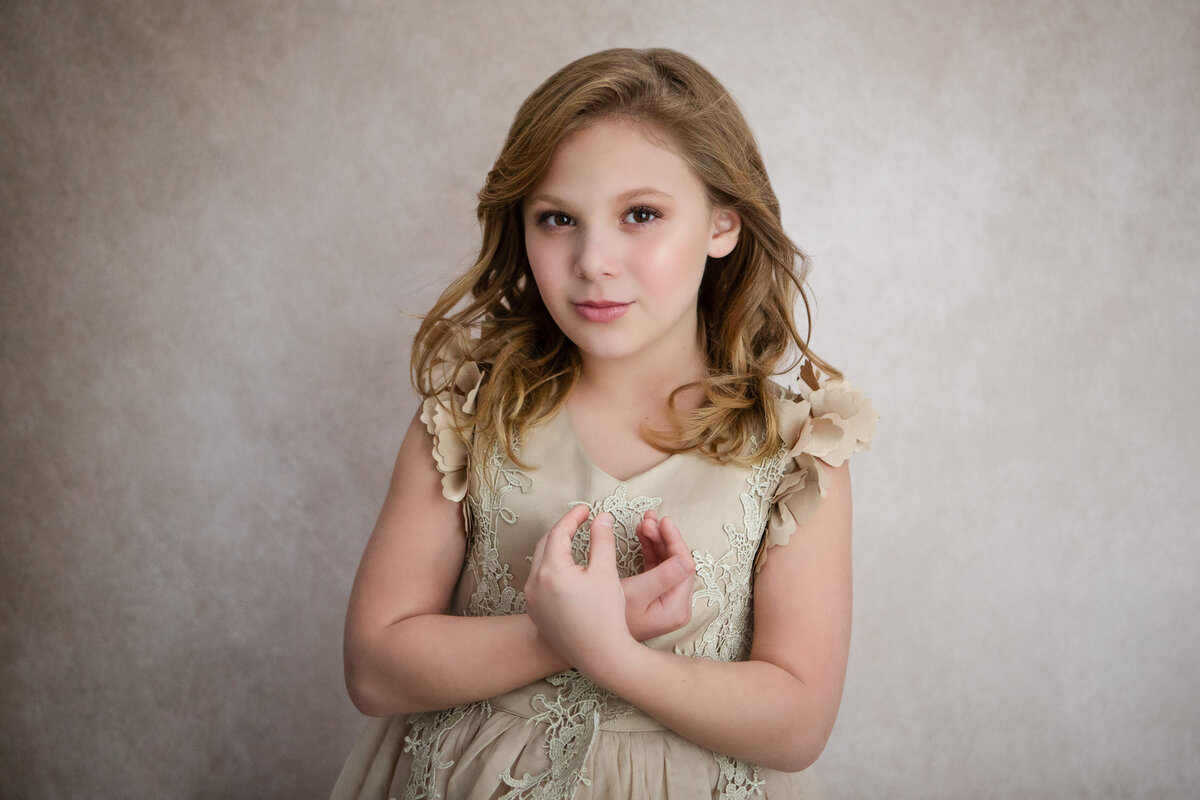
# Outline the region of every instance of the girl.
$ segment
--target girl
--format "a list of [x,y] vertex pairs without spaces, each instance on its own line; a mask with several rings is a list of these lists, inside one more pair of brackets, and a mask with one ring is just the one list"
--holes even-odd
[[[422,323],[413,346],[413,380],[424,401],[401,446],[391,487],[356,577],[346,621],[345,658],[349,695],[373,720],[353,751],[334,790],[334,798],[588,798],[811,797],[816,790],[807,771],[827,741],[839,705],[848,651],[851,613],[849,454],[868,447],[876,415],[868,400],[837,378],[818,384],[816,368],[838,375],[813,354],[792,320],[796,297],[803,298],[804,257],[781,229],[778,206],[749,128],[724,88],[696,62],[670,50],[612,50],[585,57],[558,71],[525,101],[480,195],[481,249],[476,265],[452,284]],[[768,379],[801,361],[799,394],[784,391]]]

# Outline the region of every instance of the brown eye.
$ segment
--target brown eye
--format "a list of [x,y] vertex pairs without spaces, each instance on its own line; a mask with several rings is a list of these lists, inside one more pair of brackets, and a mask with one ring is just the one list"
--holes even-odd
[[636,207],[629,210],[626,214],[623,221],[633,224],[647,224],[660,216],[656,210],[648,207]]
[[569,215],[561,212],[547,212],[539,215],[539,222],[545,226],[554,228],[559,227],[566,227],[572,225],[574,221]]

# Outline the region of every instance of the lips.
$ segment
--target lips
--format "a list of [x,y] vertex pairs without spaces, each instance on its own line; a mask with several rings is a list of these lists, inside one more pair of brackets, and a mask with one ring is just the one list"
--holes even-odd
[[632,303],[624,303],[609,301],[588,301],[580,303],[573,303],[574,308],[581,317],[591,322],[608,322],[616,319],[624,314]]

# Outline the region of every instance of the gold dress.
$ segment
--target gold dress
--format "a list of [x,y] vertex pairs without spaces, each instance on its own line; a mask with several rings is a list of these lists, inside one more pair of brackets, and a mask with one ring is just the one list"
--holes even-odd
[[[464,503],[469,543],[452,610],[463,615],[504,615],[524,612],[523,588],[536,542],[573,504],[587,504],[592,512],[573,541],[577,561],[586,559],[591,518],[606,510],[613,515],[620,574],[637,574],[643,563],[634,525],[648,509],[673,517],[697,563],[692,618],[685,627],[647,642],[648,646],[697,658],[732,661],[746,659],[751,643],[751,597],[756,566],[772,546],[783,545],[821,499],[821,474],[827,464],[838,467],[852,452],[868,449],[877,414],[864,395],[838,379],[796,396],[782,391],[778,403],[783,437],[775,454],[752,466],[714,464],[694,453],[677,454],[627,481],[615,479],[592,463],[564,411],[525,433],[519,452],[531,469],[519,469],[494,447],[485,463],[467,465],[467,445],[449,424],[451,407],[469,418],[482,382],[482,372],[468,363],[450,393],[425,401],[422,417],[435,439],[434,452],[447,498]],[[332,796],[333,800],[446,798],[450,800],[614,800],[618,798],[820,798],[812,770],[786,774],[715,753],[691,742],[571,669],[494,698],[446,710],[370,720],[347,760]]]

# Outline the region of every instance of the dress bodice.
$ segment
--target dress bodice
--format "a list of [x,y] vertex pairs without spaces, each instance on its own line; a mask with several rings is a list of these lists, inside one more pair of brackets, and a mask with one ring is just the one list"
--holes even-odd
[[[771,547],[785,544],[820,501],[824,470],[841,464],[851,453],[868,448],[877,414],[867,399],[839,379],[797,395],[782,391],[776,405],[781,436],[778,447],[755,465],[717,464],[693,452],[676,454],[636,476],[620,481],[595,466],[563,410],[523,433],[517,449],[525,468],[512,462],[498,445],[472,463],[469,424],[485,372],[470,363],[453,367],[454,382],[444,394],[426,399],[421,415],[434,439],[434,458],[443,476],[443,495],[463,503],[468,540],[465,560],[452,602],[452,612],[476,617],[523,613],[523,590],[537,541],[574,505],[587,504],[590,513],[572,541],[576,562],[587,561],[591,519],[605,510],[613,515],[619,573],[633,575],[644,567],[635,527],[647,510],[673,518],[696,562],[691,621],[679,629],[645,644],[690,657],[729,661],[746,659],[751,646],[753,577]],[[499,696],[460,707],[378,721],[365,732],[344,770],[334,797],[397,797],[560,798],[643,796],[630,781],[656,787],[644,796],[808,798],[818,796],[810,775],[777,773],[694,745],[577,672],[570,669]]]
[[627,481],[613,478],[593,463],[565,413],[558,413],[547,422],[526,432],[519,456],[530,468],[519,468],[493,448],[487,462],[472,469],[468,481],[469,551],[455,600],[455,610],[472,616],[523,612],[523,588],[537,541],[572,505],[587,504],[590,517],[576,535],[572,548],[578,562],[586,561],[591,520],[604,510],[613,514],[619,571],[624,578],[642,570],[641,550],[634,528],[648,509],[675,520],[697,564],[692,620],[683,628],[648,642],[649,646],[716,660],[735,660],[744,656],[749,647],[751,578],[755,559],[765,531],[772,496],[784,473],[782,449],[754,466],[717,465],[693,453],[676,454]]

